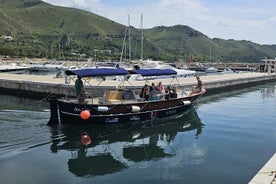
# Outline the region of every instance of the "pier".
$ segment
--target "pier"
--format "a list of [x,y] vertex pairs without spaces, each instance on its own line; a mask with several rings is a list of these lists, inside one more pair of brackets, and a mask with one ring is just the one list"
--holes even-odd
[[[74,95],[74,84],[73,82],[66,84],[64,78],[57,78],[50,76],[25,75],[19,74],[14,74],[0,73],[0,92],[10,94],[27,97],[38,98],[46,98],[47,96],[54,95],[60,96],[69,95]],[[201,78],[203,85],[207,90],[207,94],[209,94],[225,90],[233,90],[239,88],[260,84],[271,81],[275,81],[276,77],[276,73],[265,73],[249,72],[247,73],[235,73],[231,74],[217,75],[201,76]],[[119,86],[120,81],[107,80],[102,83],[98,88],[97,94],[99,91],[104,91],[108,89],[114,89],[114,86]],[[178,78],[181,87],[183,87],[188,90],[193,86],[196,85],[196,79],[192,77],[193,78]],[[134,89],[140,90],[145,83],[142,81],[131,81],[131,83],[126,82],[124,86]],[[85,91],[89,94],[95,95],[95,86],[91,87],[84,81],[85,87]],[[160,81],[165,85],[169,85],[172,79],[161,79],[159,80],[149,80],[149,82],[154,82],[156,83]],[[100,82],[96,79],[89,79],[89,82],[96,85]]]
[[190,70],[201,71],[206,71],[208,68],[213,67],[217,69],[219,70],[217,71],[222,71],[225,69],[230,69],[234,71],[244,71],[257,72],[264,71],[265,69],[266,64],[264,63],[208,63],[200,64],[192,62],[192,63],[187,64],[187,66]]
[[250,184],[275,184],[276,182],[276,152],[270,159],[259,171],[252,179],[249,183]]

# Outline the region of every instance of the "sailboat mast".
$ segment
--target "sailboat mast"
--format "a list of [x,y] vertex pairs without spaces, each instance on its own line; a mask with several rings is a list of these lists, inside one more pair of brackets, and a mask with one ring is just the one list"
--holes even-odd
[[130,21],[130,17],[128,14],[128,18],[129,30],[129,61],[131,61],[131,35],[130,30],[131,32]]
[[120,63],[122,61],[124,52],[126,50],[125,47],[126,47],[125,44],[126,46],[125,40],[126,42],[126,37],[128,28],[126,27],[125,35],[124,36],[122,48],[120,58]]
[[143,60],[143,14],[141,14],[141,58],[139,59]]
[[211,53],[212,55],[211,51],[212,53],[211,46],[211,39],[210,41],[210,49],[209,47],[210,51],[209,50],[210,54],[209,52],[210,56],[210,64],[211,62]]

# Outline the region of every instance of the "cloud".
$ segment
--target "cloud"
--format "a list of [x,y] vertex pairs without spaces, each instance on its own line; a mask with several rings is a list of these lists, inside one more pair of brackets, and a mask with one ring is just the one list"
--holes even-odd
[[276,16],[272,16],[274,17],[270,17],[269,20],[273,22],[276,22]]
[[201,15],[206,13],[207,11],[208,13],[208,9],[205,7],[203,5],[200,1],[196,0],[169,0],[171,1],[165,0],[160,0],[160,5],[158,6],[162,9],[164,9],[169,12],[173,12],[177,14],[179,14],[179,13],[185,16],[192,16],[196,18],[199,17],[201,17]]
[[71,7],[79,9],[81,9],[89,11],[97,11],[97,9],[101,7],[100,1],[98,0],[43,0],[43,1],[54,5],[66,7]]

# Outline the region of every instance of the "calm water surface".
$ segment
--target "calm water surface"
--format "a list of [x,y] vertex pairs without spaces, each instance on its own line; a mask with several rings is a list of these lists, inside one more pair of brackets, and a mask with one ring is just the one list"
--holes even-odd
[[0,95],[0,175],[2,184],[24,184],[81,183],[159,183],[234,183],[248,183],[258,171],[276,151],[276,130],[275,126],[276,112],[276,83],[270,83],[264,85],[202,97],[196,108],[181,116],[152,122],[144,124],[134,124],[99,126],[95,125],[85,126],[60,125],[53,127],[46,126],[50,114],[48,104],[34,100],[3,95]]

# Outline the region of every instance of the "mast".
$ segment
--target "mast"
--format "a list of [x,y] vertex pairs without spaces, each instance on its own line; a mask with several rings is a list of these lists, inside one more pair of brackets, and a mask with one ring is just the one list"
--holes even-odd
[[122,48],[120,58],[120,63],[122,61],[124,52],[125,51],[125,47],[126,43],[125,42],[128,28],[126,27],[125,35],[124,36]]
[[140,59],[143,60],[143,14],[141,14],[141,55]]
[[211,39],[210,42],[210,49],[209,47],[210,51],[209,50],[210,54],[209,52],[210,56],[209,55],[210,59],[210,64],[211,62],[211,53],[212,55],[211,51],[212,53],[211,44]]
[[130,30],[131,32],[130,21],[130,17],[128,14],[128,18],[129,32],[129,61],[131,61],[131,37]]

